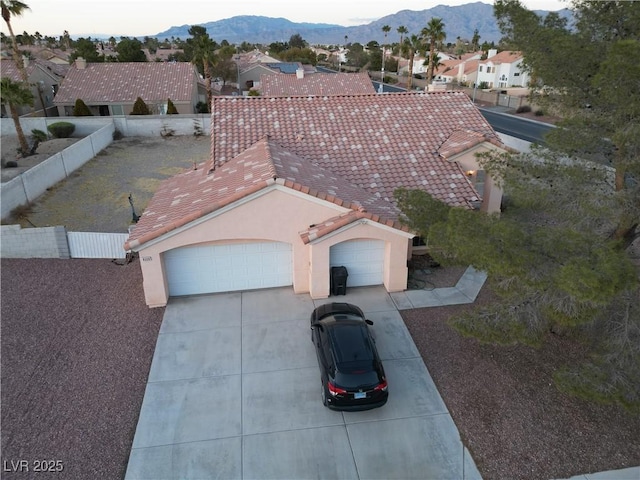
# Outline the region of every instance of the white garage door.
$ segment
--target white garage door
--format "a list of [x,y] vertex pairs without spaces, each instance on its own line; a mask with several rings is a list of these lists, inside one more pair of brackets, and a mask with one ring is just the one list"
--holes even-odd
[[164,262],[170,296],[255,289],[292,285],[292,259],[291,246],[285,243],[275,242],[253,242],[218,245],[201,245],[178,248],[164,253]]
[[330,248],[330,266],[345,266],[348,272],[347,287],[352,287],[372,285],[378,285],[383,283],[385,245],[383,241],[379,240],[350,240],[335,245]]

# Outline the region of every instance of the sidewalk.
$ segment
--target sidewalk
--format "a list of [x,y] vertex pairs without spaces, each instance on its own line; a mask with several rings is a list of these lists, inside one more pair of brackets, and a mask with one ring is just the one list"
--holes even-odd
[[465,272],[454,287],[437,288],[429,290],[409,290],[401,292],[391,293],[390,295],[399,310],[404,310],[418,308],[465,304],[473,303],[486,280],[487,276],[485,272],[479,271],[470,266]]

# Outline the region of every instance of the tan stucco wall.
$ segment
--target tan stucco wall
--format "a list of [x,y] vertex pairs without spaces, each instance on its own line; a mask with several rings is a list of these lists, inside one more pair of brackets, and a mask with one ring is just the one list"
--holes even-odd
[[313,298],[323,298],[329,296],[329,247],[342,241],[358,238],[369,238],[385,240],[386,244],[384,284],[390,292],[406,289],[407,273],[407,239],[404,233],[370,223],[361,223],[328,236],[312,244],[304,244],[299,234],[311,225],[320,223],[346,210],[336,205],[294,192],[284,187],[274,186],[263,191],[263,195],[205,219],[164,238],[160,241],[139,250],[146,303],[151,307],[167,305],[168,289],[164,273],[163,252],[183,246],[205,243],[228,243],[232,241],[273,241],[284,242],[292,245],[293,268],[293,286],[296,293],[310,293]]
[[[494,179],[486,174],[484,188],[483,192],[478,192],[482,197],[482,202],[481,211],[488,213],[499,213],[500,211],[503,192],[502,188],[498,185]],[[500,150],[495,147],[490,147],[482,146],[472,150],[468,151],[456,157],[455,160],[464,171],[472,171],[476,172],[481,169],[475,154],[485,153],[492,150]]]

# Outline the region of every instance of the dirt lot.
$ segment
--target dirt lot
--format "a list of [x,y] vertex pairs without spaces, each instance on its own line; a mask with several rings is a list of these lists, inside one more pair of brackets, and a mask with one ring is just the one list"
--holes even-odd
[[[135,430],[156,340],[164,309],[148,309],[144,303],[141,273],[138,262],[120,266],[106,260],[1,259],[1,348],[2,460],[4,466],[24,459],[31,471],[13,475],[4,468],[2,478],[112,479],[123,478]],[[60,474],[33,473],[34,461],[43,459],[62,461],[63,470]]]
[[[626,468],[640,465],[640,416],[630,414],[620,407],[600,405],[583,401],[559,392],[553,383],[552,374],[557,367],[579,363],[586,353],[582,346],[565,337],[550,335],[541,348],[535,349],[521,345],[505,346],[484,345],[460,335],[447,324],[448,318],[472,307],[468,305],[407,310],[401,313],[433,379],[480,471],[485,480],[546,480],[569,477],[581,474]],[[481,291],[476,304],[491,302],[494,298],[486,286]]]
[[[210,151],[210,140],[208,136],[176,136],[172,137],[128,137],[115,141],[108,147],[65,180],[54,186],[27,209],[21,210],[21,215],[5,223],[18,223],[25,227],[66,226],[69,231],[126,232],[132,220],[132,213],[128,198],[131,193],[136,214],[141,214],[161,181],[184,170],[209,159]],[[51,154],[65,147],[64,143],[49,139],[38,148]],[[14,138],[2,138],[2,152],[11,151],[11,142],[17,143]],[[19,165],[36,162],[38,158],[29,157],[17,160]],[[40,162],[49,156],[38,154]]]

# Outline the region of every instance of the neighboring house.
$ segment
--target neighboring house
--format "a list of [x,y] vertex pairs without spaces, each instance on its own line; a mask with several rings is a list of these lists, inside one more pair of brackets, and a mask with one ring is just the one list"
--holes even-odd
[[[33,59],[23,57],[24,66],[26,70],[31,91],[34,97],[34,104],[33,108],[35,116],[58,115],[54,105],[54,97],[65,75],[68,70],[68,66],[59,65],[39,58]],[[20,72],[12,59],[2,59],[0,62],[0,71],[2,77],[7,77],[16,82],[22,82],[22,77]],[[21,106],[17,108],[20,115],[32,114],[32,106]],[[2,104],[2,116],[9,116],[8,108]]]
[[304,65],[299,62],[262,62],[253,64],[247,67],[239,72],[239,84],[241,90],[246,91],[253,88],[260,89],[259,83],[262,75],[271,75],[282,74],[295,75],[301,68],[305,75],[315,73],[317,69],[310,65]]
[[505,51],[498,53],[495,49],[489,50],[487,59],[479,61],[477,77],[478,84],[485,82],[489,88],[524,87],[528,87],[529,75],[523,70],[523,56],[521,52],[513,51]]
[[407,289],[407,261],[411,258],[413,234],[400,221],[400,214],[393,195],[398,187],[421,189],[450,206],[498,212],[502,193],[492,179],[479,173],[475,153],[505,148],[489,124],[464,93],[401,94],[292,97],[214,97],[212,105],[212,160],[163,182],[132,231],[124,248],[140,253],[146,303],[152,307],[165,305],[171,296],[286,286],[298,293],[308,292],[312,298],[326,298],[330,292],[330,274],[332,266],[345,266],[348,271],[348,287],[383,284],[389,292]]
[[34,59],[46,60],[54,64],[63,65],[68,67],[70,55],[68,51],[55,48],[51,48],[40,46],[21,45],[20,47],[20,51],[29,52],[30,56]]
[[165,114],[167,106],[167,99],[171,99],[180,114],[190,114],[195,113],[197,102],[206,101],[205,84],[194,65],[184,62],[128,62],[88,63],[79,57],[66,76],[55,97],[54,103],[58,108],[60,116],[72,115],[76,99],[82,99],[95,116],[129,115],[137,98],[141,97],[154,114]]
[[316,73],[312,75],[305,75],[304,69],[299,69],[295,75],[286,74],[262,75],[260,81],[260,95],[269,96],[332,95],[345,95],[368,94],[376,93],[368,73],[364,72],[358,73]]
[[455,82],[469,84],[475,82],[479,63],[478,59],[470,59],[446,60],[441,63],[434,73],[434,82],[449,83]]

